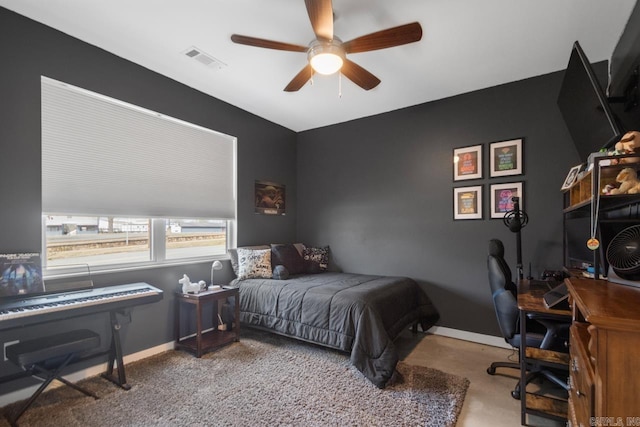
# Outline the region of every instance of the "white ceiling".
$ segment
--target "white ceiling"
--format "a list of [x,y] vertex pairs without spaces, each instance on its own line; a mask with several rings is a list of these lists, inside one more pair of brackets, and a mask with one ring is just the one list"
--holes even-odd
[[[307,84],[299,92],[287,93],[282,90],[306,63],[306,54],[258,48],[231,43],[230,36],[234,33],[307,46],[314,37],[303,0],[0,0],[0,5],[250,112],[295,131],[302,131],[372,115],[564,69],[574,40],[579,40],[591,62],[609,59],[637,0],[354,0],[334,0],[335,35],[345,41],[380,30],[416,21],[423,26],[423,39],[417,43],[371,52],[353,54],[348,57],[381,79],[383,83],[368,92],[342,77],[342,97],[338,96],[339,79],[337,75],[313,77],[313,86]],[[227,65],[221,69],[208,67],[183,54],[193,45]]]

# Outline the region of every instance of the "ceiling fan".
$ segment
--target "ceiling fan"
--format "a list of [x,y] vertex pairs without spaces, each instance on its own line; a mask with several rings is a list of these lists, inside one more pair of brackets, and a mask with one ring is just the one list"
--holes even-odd
[[422,38],[422,28],[418,22],[403,25],[372,33],[344,42],[334,35],[333,28],[333,9],[331,0],[305,0],[306,8],[316,37],[308,46],[304,46],[234,34],[230,38],[235,43],[270,49],[307,53],[308,63],[289,83],[283,90],[289,92],[298,91],[316,72],[329,75],[339,71],[346,77],[365,90],[369,90],[377,86],[381,82],[378,78],[362,67],[347,58],[346,54],[365,52],[398,46],[418,41]]

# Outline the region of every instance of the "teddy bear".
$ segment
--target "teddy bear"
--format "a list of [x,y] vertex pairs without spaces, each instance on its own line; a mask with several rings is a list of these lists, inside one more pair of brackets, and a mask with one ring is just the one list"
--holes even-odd
[[[611,154],[615,155],[619,155],[634,154],[637,146],[640,150],[640,131],[629,131],[623,135],[619,142],[615,143],[615,151]],[[635,163],[639,162],[640,158],[634,157],[632,158],[625,158],[613,161],[612,164]]]
[[640,193],[640,181],[638,178],[636,170],[633,168],[624,168],[617,174],[616,181],[621,184],[618,188],[614,188],[610,190],[608,194],[614,195],[619,194],[635,194]]

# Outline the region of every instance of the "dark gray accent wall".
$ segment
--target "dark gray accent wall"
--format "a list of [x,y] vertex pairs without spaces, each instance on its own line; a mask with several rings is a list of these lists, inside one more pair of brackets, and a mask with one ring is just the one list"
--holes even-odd
[[[237,137],[238,141],[238,245],[277,241],[290,242],[295,241],[296,225],[296,136],[294,132],[209,96],[135,64],[0,7],[0,143],[2,148],[0,158],[0,190],[4,200],[0,207],[0,252],[41,251],[41,185],[40,181],[41,153],[40,79],[42,75],[90,90]],[[209,278],[210,263],[197,264],[94,276],[96,286],[138,282],[147,282],[164,290],[164,301],[133,309],[133,323],[123,326],[124,350],[128,354],[173,340],[173,292],[179,288],[177,281],[185,272],[193,279]],[[281,183],[287,186],[287,216],[258,216],[253,213],[255,179]],[[61,325],[44,325],[35,329],[0,331],[0,350],[5,342],[35,336],[48,328],[58,329]],[[228,262],[219,279],[231,278]],[[13,368],[0,360],[0,375]],[[69,323],[86,324],[86,318]]]
[[[489,219],[490,184],[524,181],[524,208],[531,221],[522,232],[523,258],[527,270],[530,262],[534,277],[549,268],[558,269],[562,266],[562,198],[560,187],[570,167],[579,163],[579,159],[556,103],[563,73],[559,72],[341,124],[300,133],[298,137],[298,240],[319,245],[330,245],[333,257],[344,271],[374,274],[409,276],[419,281],[442,314],[439,325],[474,332],[499,335],[487,279],[486,260],[489,238],[500,238],[505,243],[509,265],[515,270],[516,235],[508,230],[500,219]],[[489,179],[488,151],[490,142],[524,137],[524,175]],[[477,144],[483,145],[484,177],[477,180],[453,181],[452,149]],[[483,220],[453,220],[453,187],[483,185]]]

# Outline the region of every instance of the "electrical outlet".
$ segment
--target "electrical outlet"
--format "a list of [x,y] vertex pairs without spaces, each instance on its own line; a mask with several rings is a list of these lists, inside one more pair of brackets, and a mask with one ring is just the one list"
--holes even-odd
[[5,362],[9,360],[8,359],[6,353],[6,349],[7,347],[20,342],[19,340],[14,340],[16,341],[12,341],[4,343],[3,348],[3,359]]

